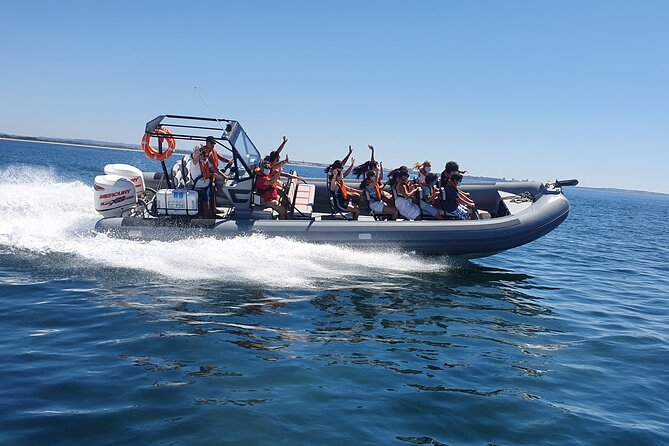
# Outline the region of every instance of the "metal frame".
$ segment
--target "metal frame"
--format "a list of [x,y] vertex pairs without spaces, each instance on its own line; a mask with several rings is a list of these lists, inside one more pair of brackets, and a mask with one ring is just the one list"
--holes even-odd
[[[231,152],[233,156],[235,179],[237,181],[244,181],[239,176],[239,166],[243,167],[246,172],[252,175],[252,168],[245,161],[232,142],[236,139],[238,134],[244,130],[237,121],[226,119],[199,117],[179,115],[161,115],[146,123],[145,133],[158,137],[162,135],[155,131],[158,127],[162,127],[170,129],[185,129],[204,130],[221,131],[222,133],[220,137],[213,136],[218,145]],[[178,140],[205,141],[208,135],[200,135],[189,132],[173,131],[171,137]],[[165,163],[161,161],[165,175],[168,181],[168,185],[171,189],[171,184]],[[183,121],[201,121],[203,124],[199,125],[179,123]],[[204,124],[203,123],[217,122],[221,127],[211,127]],[[158,152],[162,153],[162,142],[159,137],[158,144]],[[227,142],[230,147],[225,146],[221,141]],[[165,122],[166,119],[171,121],[176,119],[176,123],[172,122]],[[246,137],[250,139],[246,133]]]

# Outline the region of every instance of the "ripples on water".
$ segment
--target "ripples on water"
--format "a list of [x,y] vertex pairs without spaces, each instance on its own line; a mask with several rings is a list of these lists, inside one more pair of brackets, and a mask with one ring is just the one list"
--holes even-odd
[[[176,243],[120,241],[90,231],[97,216],[90,210],[91,187],[86,184],[52,175],[46,201],[17,202],[12,184],[0,182],[0,220],[0,350],[4,359],[2,369],[0,441],[5,444],[121,444],[527,444],[663,444],[669,437],[666,403],[667,385],[669,258],[667,226],[661,218],[669,209],[668,198],[571,189],[572,215],[558,230],[533,244],[487,259],[469,262],[389,251],[362,253],[327,245],[316,246],[283,239],[244,237],[225,242],[209,239],[184,240]],[[611,209],[622,218],[601,220],[603,209]],[[21,189],[37,193],[40,185],[27,183]],[[641,204],[647,210],[642,217],[633,210]]]

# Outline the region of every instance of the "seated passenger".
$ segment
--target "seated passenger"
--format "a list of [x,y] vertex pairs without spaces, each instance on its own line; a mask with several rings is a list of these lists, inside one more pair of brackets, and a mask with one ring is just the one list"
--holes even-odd
[[256,189],[262,198],[262,205],[274,209],[279,215],[279,219],[286,219],[287,213],[287,209],[286,205],[281,203],[277,189],[277,183],[280,175],[277,171],[274,175],[270,175],[270,167],[267,162],[263,162],[256,171],[255,184]]
[[417,181],[421,186],[425,184],[425,176],[431,172],[431,160],[425,160],[422,162],[414,162],[414,170],[418,170],[419,173],[417,177]]
[[463,220],[469,218],[474,210],[475,204],[472,200],[462,194],[458,186],[462,180],[462,175],[456,171],[451,176],[444,188],[444,197],[442,201],[443,210],[448,213],[452,214],[458,218]]
[[419,206],[413,202],[413,198],[419,190],[418,188],[412,188],[410,182],[409,177],[410,177],[408,169],[405,165],[401,167],[393,170],[389,175],[389,179],[388,184],[390,184],[394,192],[395,198],[395,206],[401,215],[407,219],[414,220],[419,220],[421,215],[421,211]]
[[341,160],[337,160],[325,169],[328,174],[328,188],[337,209],[342,212],[351,212],[353,215],[353,219],[357,219],[360,213],[359,206],[351,201],[353,197],[353,190],[357,193],[358,202],[360,198],[360,191],[347,187],[343,179],[351,171],[353,164],[349,167],[345,174],[342,174],[343,165]]
[[361,183],[360,188],[365,191],[366,197],[367,195],[370,209],[377,214],[382,213],[390,215],[389,220],[396,220],[398,216],[398,210],[393,206],[387,205],[384,201],[384,197],[382,191],[383,183],[379,183],[377,179],[377,173],[373,170],[369,170],[366,175],[366,179]]
[[436,185],[438,177],[435,173],[427,173],[424,184],[421,187],[423,196],[419,204],[423,213],[427,214],[437,219],[443,219],[443,210],[437,208],[440,192]]
[[[460,170],[457,162],[453,161],[446,162],[445,168],[441,175],[441,183],[442,187],[445,187],[453,174],[458,173],[463,176],[468,171]],[[466,192],[459,189],[458,190],[459,195],[464,199],[469,199],[469,193]]]
[[[372,170],[376,172],[377,179],[380,186],[383,187],[383,183],[382,181],[384,176],[382,163],[375,160],[375,150],[372,145],[368,145],[368,147],[371,151],[371,159],[368,161],[354,168],[352,171],[356,178],[357,179],[366,174],[368,170]],[[394,200],[391,194],[385,191],[381,190],[385,201],[389,206],[393,206]]]
[[[340,178],[339,179],[342,183],[344,178],[346,178],[352,170],[354,166],[355,159],[352,159],[351,164],[347,170],[342,173],[343,169],[346,165],[349,158],[352,153],[352,148],[349,144],[348,152],[342,161],[337,160],[330,166],[325,169],[325,172],[328,173],[328,180],[334,171],[334,170],[338,170],[337,174]],[[348,187],[347,192],[350,197],[354,203],[358,204],[360,200],[361,196],[361,192],[359,189]],[[333,166],[336,164],[340,165],[337,169],[333,169]]]

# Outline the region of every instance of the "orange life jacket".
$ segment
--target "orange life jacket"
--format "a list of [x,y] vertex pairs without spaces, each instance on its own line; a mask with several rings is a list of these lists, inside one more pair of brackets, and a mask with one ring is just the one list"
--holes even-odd
[[342,196],[345,200],[348,199],[348,193],[347,188],[343,180],[344,179],[340,180],[339,179],[339,184],[342,195]]
[[377,197],[377,201],[381,201],[382,199],[382,193],[379,184],[376,182],[373,183],[373,184],[375,188],[375,192]]
[[213,166],[217,168],[218,166],[219,160],[219,156],[215,148],[212,148],[211,152],[209,153],[208,160],[211,162]]
[[201,158],[199,164],[201,172],[201,177],[204,179],[210,179],[212,175],[212,174],[209,168],[207,160],[203,158]]

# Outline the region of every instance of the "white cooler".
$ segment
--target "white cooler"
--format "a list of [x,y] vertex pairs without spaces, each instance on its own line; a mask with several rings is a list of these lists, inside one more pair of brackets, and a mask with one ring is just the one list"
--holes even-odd
[[198,192],[194,190],[178,189],[162,189],[157,191],[156,195],[157,205],[157,212],[161,215],[176,215],[197,216],[198,212]]

